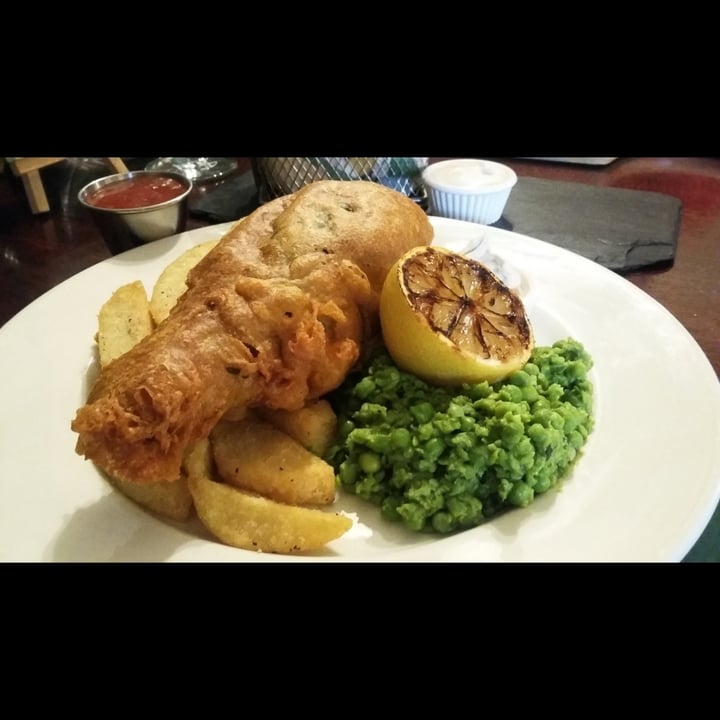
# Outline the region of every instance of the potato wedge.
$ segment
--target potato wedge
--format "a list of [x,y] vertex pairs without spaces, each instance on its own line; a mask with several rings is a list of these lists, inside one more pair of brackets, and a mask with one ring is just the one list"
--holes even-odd
[[155,283],[150,299],[150,312],[155,323],[160,324],[167,316],[177,300],[187,289],[186,280],[189,270],[193,267],[212,249],[217,245],[218,240],[211,240],[190,248],[166,266]]
[[271,424],[255,417],[251,412],[244,419],[236,421],[221,420],[212,431],[210,436],[213,456],[218,474],[222,480],[238,488],[258,493],[280,502],[296,505],[327,505],[334,501],[336,494],[335,470],[329,464],[306,449],[297,441]]
[[182,477],[175,481],[159,483],[133,483],[115,478],[111,479],[112,484],[121,492],[141,506],[169,519],[180,521],[187,521],[193,512],[193,501],[188,486],[186,477]]
[[153,330],[153,321],[150,313],[148,297],[142,282],[136,281],[119,287],[103,305],[99,311],[97,341],[101,368],[127,351]]
[[354,521],[347,516],[318,509],[285,505],[263,497],[250,494],[223,483],[215,482],[209,472],[211,466],[210,449],[207,441],[200,441],[193,446],[186,456],[186,466],[188,473],[188,484],[198,516],[207,529],[224,544],[243,549],[274,553],[294,554],[321,549],[329,542],[340,537],[352,527]]
[[304,407],[294,411],[268,408],[257,408],[257,413],[260,418],[269,422],[286,433],[299,442],[308,450],[319,457],[323,457],[333,442],[337,431],[337,417],[329,402],[324,399],[318,399],[307,403]]
[[205,438],[194,442],[189,445],[183,457],[182,467],[185,472],[188,479],[193,476],[206,476],[211,480],[213,477],[213,463],[211,447],[209,439]]
[[247,416],[249,409],[245,406],[239,406],[230,409],[225,412],[222,419],[230,421],[238,421],[243,419]]

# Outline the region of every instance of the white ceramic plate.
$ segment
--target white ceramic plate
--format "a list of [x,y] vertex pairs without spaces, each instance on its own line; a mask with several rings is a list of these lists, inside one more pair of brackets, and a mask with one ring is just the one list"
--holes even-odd
[[211,539],[197,522],[178,525],[155,518],[112,489],[92,464],[75,454],[70,421],[86,396],[88,371],[95,363],[93,341],[99,308],[117,286],[140,278],[149,290],[165,265],[190,246],[221,235],[231,224],[212,226],[156,242],[105,261],[74,276],[39,298],[0,328],[0,561],[259,561],[282,562],[335,561],[680,561],[701,534],[720,498],[720,386],[710,363],[690,335],[666,309],[623,278],[580,256],[541,241],[502,230],[433,217],[438,243],[462,250],[476,245],[478,231],[486,238],[471,254],[502,261],[504,268],[519,277],[528,312],[541,345],[570,335],[580,340],[596,360],[592,375],[596,390],[596,426],[576,467],[561,487],[538,498],[530,508],[513,511],[478,528],[449,537],[417,535],[380,519],[376,508],[342,493],[337,506],[359,516],[354,528],[319,554],[297,557],[253,553],[227,547]]

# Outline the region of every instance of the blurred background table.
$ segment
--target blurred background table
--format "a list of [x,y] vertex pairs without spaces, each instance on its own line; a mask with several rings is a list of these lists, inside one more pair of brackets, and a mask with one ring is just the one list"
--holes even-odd
[[[720,378],[720,158],[620,158],[606,165],[585,165],[513,158],[492,158],[512,166],[520,178],[539,178],[600,186],[651,191],[668,194],[682,200],[682,211],[675,258],[673,264],[629,272],[624,276],[668,309],[693,336]],[[77,192],[88,182],[109,173],[104,158],[68,158],[43,169],[43,182],[50,210],[35,215],[28,204],[22,181],[5,167],[0,176],[0,327],[43,293],[80,271],[109,257],[109,252],[92,220],[77,200]],[[720,515],[717,511],[708,528],[687,559],[720,561]],[[238,167],[234,175],[220,181],[196,186],[193,192],[196,202],[230,180],[251,171],[251,158],[237,158]],[[151,158],[122,158],[129,170],[142,169]],[[206,217],[190,215],[187,230],[212,224]],[[430,158],[432,163],[445,158]]]
[[[520,177],[542,178],[601,186],[655,191],[675,196],[682,201],[682,214],[675,260],[671,266],[628,272],[625,277],[661,303],[688,329],[708,357],[716,373],[720,376],[720,176],[720,158],[621,158],[605,166],[592,166],[506,158],[493,158],[511,165]],[[44,292],[76,273],[107,258],[110,254],[92,220],[77,200],[77,193],[84,184],[109,172],[104,158],[68,158],[43,170],[43,181],[50,209],[47,213],[34,214],[28,205],[22,182],[7,169],[0,175],[0,326]],[[197,185],[193,192],[195,203],[235,177],[251,171],[251,158],[237,158],[238,168],[235,175],[217,182]],[[129,169],[142,169],[151,158],[122,158]],[[212,223],[205,217],[190,215],[188,230]],[[443,158],[430,158],[431,163]]]

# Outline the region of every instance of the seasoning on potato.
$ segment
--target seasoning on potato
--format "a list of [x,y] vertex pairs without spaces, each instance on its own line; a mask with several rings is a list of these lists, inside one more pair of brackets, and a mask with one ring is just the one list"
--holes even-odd
[[146,335],[150,333],[154,327],[146,291],[141,281],[135,281],[119,287],[104,304],[99,311],[97,341],[100,364],[102,368],[127,351]]
[[179,297],[187,288],[186,280],[189,270],[197,264],[219,241],[212,240],[194,246],[187,250],[166,266],[155,283],[150,300],[150,312],[155,323],[160,324],[167,316]]
[[319,509],[283,504],[262,496],[249,493],[227,484],[214,481],[211,475],[212,460],[209,440],[205,439],[194,444],[186,455],[185,464],[188,474],[188,484],[199,517],[207,529],[223,542],[237,548],[266,552],[291,554],[319,550],[348,531],[354,523],[349,516]]
[[212,450],[218,474],[225,482],[236,487],[261,494],[276,501],[297,505],[327,505],[335,501],[336,489],[334,469],[325,461],[305,448],[296,440],[270,423],[260,419],[251,413],[243,419],[235,422],[224,420],[216,425],[210,435]]
[[304,407],[294,411],[263,407],[257,408],[256,412],[259,417],[271,423],[298,441],[308,450],[314,454],[322,457],[326,452],[334,440],[337,429],[337,418],[331,405],[325,398],[308,401]]

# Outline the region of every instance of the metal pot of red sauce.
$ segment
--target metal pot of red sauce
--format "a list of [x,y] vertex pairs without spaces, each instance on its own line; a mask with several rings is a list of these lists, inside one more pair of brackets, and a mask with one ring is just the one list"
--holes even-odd
[[192,181],[180,174],[163,171],[134,171],[107,176],[90,182],[79,191],[78,200],[92,215],[110,251],[115,254],[143,244],[182,232],[186,226],[188,215],[188,198],[193,186]]

